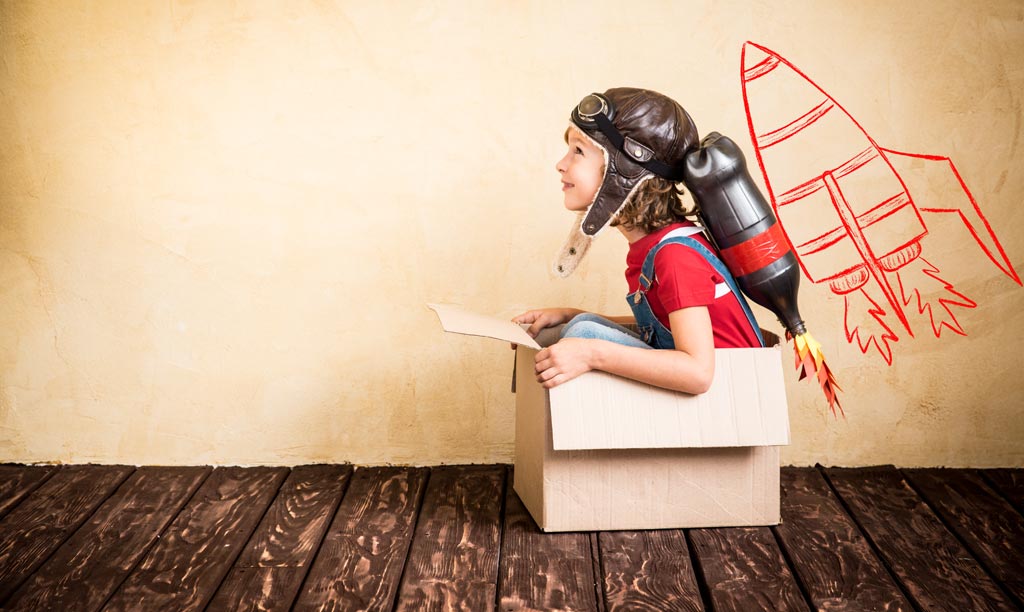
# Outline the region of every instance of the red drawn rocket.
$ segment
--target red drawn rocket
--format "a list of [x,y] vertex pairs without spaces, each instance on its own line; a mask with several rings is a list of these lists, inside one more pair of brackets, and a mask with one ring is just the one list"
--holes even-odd
[[[792,64],[771,50],[747,41],[743,47],[741,69],[744,104],[750,132],[773,208],[805,275],[814,283],[827,283],[832,292],[844,296],[846,336],[865,353],[873,345],[889,365],[892,361],[891,343],[898,341],[901,328],[913,337],[912,318],[926,316],[937,338],[944,327],[965,336],[952,308],[975,308],[976,304],[939,276],[939,270],[923,257],[923,242],[928,233],[924,213],[956,213],[992,263],[1020,286],[1021,280],[956,168],[948,157],[897,152],[879,146],[844,108]],[[927,201],[932,182],[937,179],[954,186],[958,202],[937,204]]]

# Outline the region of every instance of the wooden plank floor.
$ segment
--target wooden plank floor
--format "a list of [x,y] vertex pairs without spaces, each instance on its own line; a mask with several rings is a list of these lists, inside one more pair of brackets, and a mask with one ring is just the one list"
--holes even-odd
[[1024,610],[1024,470],[783,468],[782,476],[782,524],[774,527],[545,534],[540,531],[511,488],[512,472],[508,466],[368,467],[322,465],[291,468],[72,466],[53,467],[0,465],[0,610],[333,610],[440,610],[522,612],[541,610],[755,611],[762,610]]

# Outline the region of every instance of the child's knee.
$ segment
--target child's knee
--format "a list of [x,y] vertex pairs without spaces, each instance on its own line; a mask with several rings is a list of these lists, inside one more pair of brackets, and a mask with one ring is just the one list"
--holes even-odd
[[596,324],[600,320],[600,316],[590,313],[582,313],[572,318],[562,329],[560,337],[579,337],[575,329],[577,326],[586,324],[588,326]]
[[575,324],[582,323],[593,323],[602,324],[606,321],[599,315],[591,313],[581,313],[572,318],[565,327],[569,327]]
[[584,319],[570,324],[563,329],[562,338],[575,338],[598,339],[603,338],[608,335],[609,329],[607,326],[594,320]]

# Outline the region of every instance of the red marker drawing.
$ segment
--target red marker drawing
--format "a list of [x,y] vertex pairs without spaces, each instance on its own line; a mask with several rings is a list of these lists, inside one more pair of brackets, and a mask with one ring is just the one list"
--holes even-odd
[[[955,166],[948,157],[899,152],[881,147],[841,105],[791,63],[767,48],[748,42],[742,47],[741,66],[743,97],[748,126],[773,207],[805,275],[814,283],[826,283],[835,294],[844,296],[846,336],[865,353],[873,345],[890,366],[892,362],[891,343],[896,343],[901,328],[913,337],[912,318],[926,316],[936,337],[945,328],[966,336],[953,311],[953,307],[974,308],[978,305],[939,276],[940,271],[923,257],[922,241],[928,234],[925,214],[955,213],[994,265],[1020,286],[1021,280]],[[931,204],[926,196],[935,177],[954,185],[958,202],[951,204]],[[925,299],[922,294],[939,296]]]

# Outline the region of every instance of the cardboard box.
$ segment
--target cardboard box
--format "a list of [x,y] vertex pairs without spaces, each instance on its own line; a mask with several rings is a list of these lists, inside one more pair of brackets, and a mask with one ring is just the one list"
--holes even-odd
[[779,446],[789,444],[789,425],[780,348],[716,350],[716,377],[708,392],[696,396],[657,388],[601,372],[590,372],[548,391],[534,379],[534,357],[539,349],[558,340],[557,329],[544,330],[536,342],[514,323],[472,314],[453,307],[432,305],[447,331],[490,337],[520,344],[517,353],[515,471],[514,488],[539,526],[546,531],[574,531],[772,525],[780,521]]

